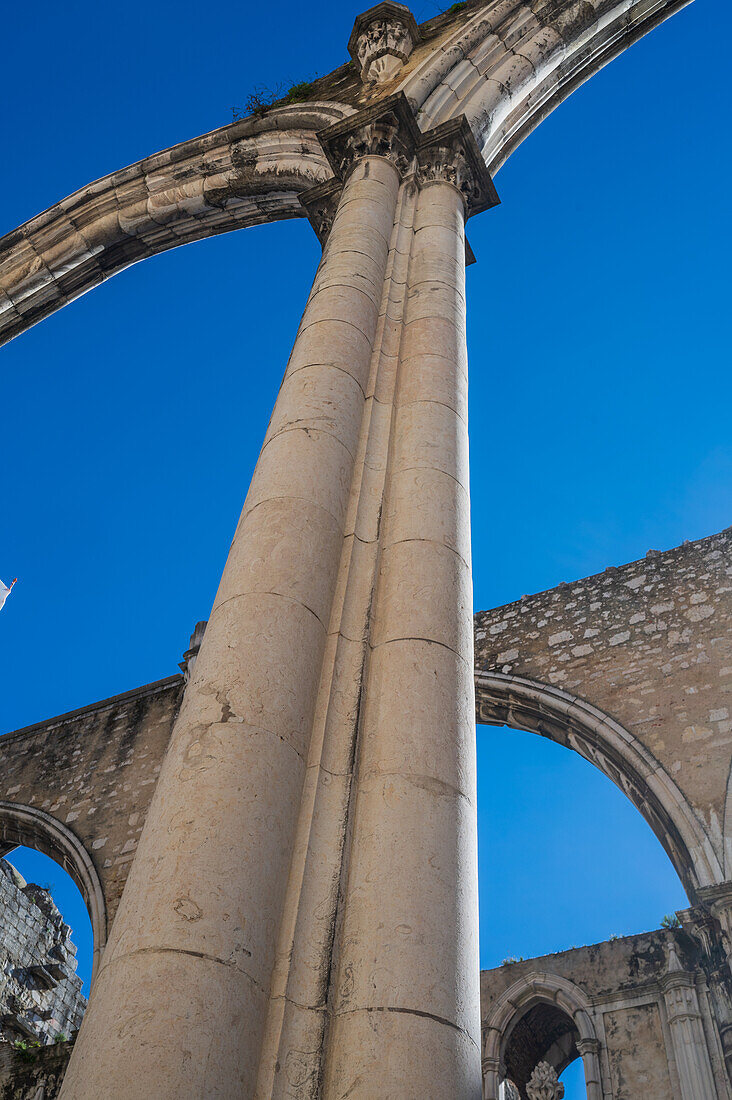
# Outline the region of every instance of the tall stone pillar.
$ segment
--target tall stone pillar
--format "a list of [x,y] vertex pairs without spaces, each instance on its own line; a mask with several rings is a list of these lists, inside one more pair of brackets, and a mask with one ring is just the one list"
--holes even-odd
[[479,1100],[480,1084],[472,620],[467,459],[464,217],[498,200],[465,119],[421,135],[404,95],[383,100],[320,135],[335,177],[303,198],[325,248],[275,408],[64,1088],[63,1100],[96,1100],[113,1080],[115,1098],[306,1098],[350,1096]]
[[684,970],[679,959],[674,941],[670,937],[668,945],[669,960],[667,973],[661,980],[674,1056],[678,1072],[681,1091],[681,1100],[698,1100],[702,1097],[713,1099],[717,1094],[702,1019],[694,975]]
[[578,1038],[576,1044],[583,1063],[587,1096],[587,1100],[603,1100],[603,1094],[601,1076],[599,1052],[600,1048],[598,1040],[594,1038]]
[[351,1083],[359,1097],[481,1097],[471,566],[470,551],[464,276],[465,258],[465,197],[457,185],[469,171],[449,139],[437,136],[419,151],[417,176],[420,189],[414,218],[379,551],[379,562],[364,688],[350,854],[323,1096],[329,1100],[346,1094]]
[[112,1092],[115,1098],[248,1097],[253,1094],[277,940],[291,860],[331,612],[337,581],[399,183],[398,171],[387,158],[367,156],[358,160],[346,183],[325,253],[309,298],[195,666],[62,1093],[67,1100],[97,1099]]
[[697,943],[701,949],[701,964],[706,975],[708,987],[708,1003],[711,1010],[719,1041],[718,1055],[724,1066],[728,1094],[732,1097],[732,982],[730,940],[732,932],[732,891],[728,883],[717,886],[702,887],[697,892],[698,905],[677,913],[684,929]]

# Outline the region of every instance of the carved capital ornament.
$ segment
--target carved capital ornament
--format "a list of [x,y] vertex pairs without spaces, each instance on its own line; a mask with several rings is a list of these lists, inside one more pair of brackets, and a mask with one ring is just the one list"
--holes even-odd
[[565,1089],[564,1085],[559,1081],[555,1070],[548,1062],[541,1062],[535,1068],[526,1086],[526,1092],[529,1100],[563,1100]]
[[412,173],[421,186],[438,181],[450,183],[463,197],[466,218],[496,205],[500,200],[471,128],[464,116],[451,120],[424,133],[420,131],[406,96],[402,93],[396,93],[357,113],[347,117],[317,134],[335,178],[307,191],[299,198],[322,244],[326,239],[334,218],[341,189],[348,175],[359,161],[371,155],[390,160],[402,178]]
[[401,175],[405,175],[411,166],[420,137],[420,132],[412,111],[405,96],[401,93],[382,99],[376,104],[348,117],[320,132],[318,137],[336,177],[343,180],[358,161],[368,156],[384,157],[393,163]]
[[437,126],[421,135],[417,153],[418,162],[417,175],[420,185],[439,180],[450,183],[462,194],[465,205],[467,217],[497,205],[500,201],[484,160],[467,119],[463,115]]

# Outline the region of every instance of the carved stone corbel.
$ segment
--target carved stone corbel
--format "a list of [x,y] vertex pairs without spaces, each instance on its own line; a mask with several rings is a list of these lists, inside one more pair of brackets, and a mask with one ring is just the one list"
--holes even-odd
[[391,0],[385,0],[357,17],[348,45],[349,52],[360,71],[364,84],[385,84],[395,79],[400,73],[415,47],[422,39],[414,17],[407,7]]
[[305,191],[300,197],[300,201],[306,212],[309,220],[320,242],[324,246],[331,229],[334,220],[343,186],[342,182],[336,177]]

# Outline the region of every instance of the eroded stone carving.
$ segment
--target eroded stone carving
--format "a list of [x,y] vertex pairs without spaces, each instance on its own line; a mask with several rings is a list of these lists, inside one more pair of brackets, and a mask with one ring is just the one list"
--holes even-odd
[[398,94],[388,98],[350,118],[344,120],[317,134],[336,176],[343,180],[355,163],[366,156],[380,156],[390,160],[402,175],[410,168],[420,136],[413,113],[404,95]]
[[424,134],[419,146],[417,175],[421,184],[436,180],[451,182],[462,194],[466,205],[467,217],[498,204],[499,199],[487,168],[466,118],[462,116],[436,127]]
[[553,1067],[546,1062],[541,1062],[535,1068],[527,1085],[527,1094],[530,1100],[563,1100],[565,1090],[564,1086],[558,1079],[556,1072]]
[[388,0],[370,9],[357,18],[349,43],[349,51],[360,70],[364,84],[386,84],[398,76],[421,37],[415,20],[411,12],[403,5]]

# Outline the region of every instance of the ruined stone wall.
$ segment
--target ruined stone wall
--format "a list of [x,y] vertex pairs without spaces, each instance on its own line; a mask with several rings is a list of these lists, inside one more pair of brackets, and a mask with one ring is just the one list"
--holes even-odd
[[37,1050],[19,1051],[6,1044],[0,1044],[0,1100],[55,1100],[59,1093],[73,1047],[73,1041],[60,1043]]
[[[476,670],[537,681],[586,700],[621,724],[643,745],[651,772],[658,761],[690,806],[720,867],[713,875],[719,881],[729,876],[729,856],[732,816],[726,809],[732,747],[732,528],[721,533],[662,553],[650,551],[646,558],[540,594],[524,596],[513,604],[476,614]],[[498,715],[477,678],[478,719],[494,723],[499,717],[511,724],[510,714]]]
[[[502,1064],[516,1062],[516,1050],[510,1049],[525,1038],[520,1025],[522,1018],[531,1018],[530,1053],[534,1064],[546,1058],[560,1074],[573,1057],[584,1056],[587,1080],[593,1079],[592,1061],[596,1059],[598,1092],[587,1095],[610,1100],[663,1100],[690,1095],[708,1100],[729,1096],[721,1049],[710,1009],[705,976],[697,946],[686,933],[656,931],[505,965],[481,974],[481,996],[484,1048],[490,1053],[497,1050]],[[689,1051],[703,1064],[709,1091],[688,1093],[688,1065],[679,1065]],[[674,1033],[679,1025],[671,995],[680,984],[689,996],[683,1008],[697,1028],[680,1035]],[[549,1023],[560,1005],[566,1011],[567,1041],[555,1042],[558,1030],[546,1027],[546,1050],[541,1047],[542,1012]],[[500,1019],[500,1038],[493,1030]],[[508,1011],[501,1014],[501,1006],[508,1004]]]
[[56,1041],[59,1035],[68,1036],[79,1028],[87,1000],[81,995],[82,981],[76,974],[76,948],[71,940],[71,931],[48,892],[36,884],[27,884],[10,864],[0,858],[0,1042],[29,1038],[47,1044]]
[[[138,842],[182,693],[183,677],[176,676],[0,738],[0,801],[40,809],[72,831],[87,851],[101,879],[109,924],[115,913]],[[6,836],[5,849],[26,841],[17,838],[12,820],[0,812],[0,845]],[[42,838],[34,845],[42,850]]]

